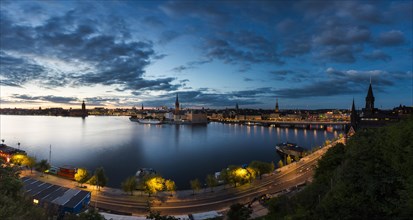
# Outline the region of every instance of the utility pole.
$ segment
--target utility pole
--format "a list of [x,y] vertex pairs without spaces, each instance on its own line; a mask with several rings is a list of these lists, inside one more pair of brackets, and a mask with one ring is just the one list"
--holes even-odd
[[49,147],[49,163],[51,166],[51,144]]

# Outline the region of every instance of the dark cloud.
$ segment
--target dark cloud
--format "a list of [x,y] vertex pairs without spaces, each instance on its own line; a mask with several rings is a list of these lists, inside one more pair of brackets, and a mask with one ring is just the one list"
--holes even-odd
[[[150,90],[163,89],[171,90],[180,86],[171,84],[172,78],[153,80],[143,79],[144,69],[150,64],[152,59],[159,59],[163,57],[155,53],[151,42],[139,41],[125,41],[127,33],[123,33],[121,37],[105,34],[98,31],[99,23],[92,25],[77,18],[79,12],[72,10],[62,16],[49,18],[44,24],[33,27],[13,24],[7,17],[1,19],[1,41],[2,51],[9,51],[15,54],[33,54],[25,59],[18,55],[12,56],[3,52],[1,54],[2,74],[5,78],[2,85],[22,85],[29,81],[38,80],[47,87],[53,87],[67,85],[72,85],[76,86],[97,84],[118,86],[124,90],[135,90],[146,89]],[[40,63],[36,60],[36,56],[47,56],[72,65],[81,62],[93,67],[81,70],[65,72],[64,68],[60,69],[64,74],[50,74],[52,70],[44,63]],[[114,23],[118,25],[124,20],[118,19]]]
[[179,66],[178,66],[172,69],[172,71],[177,72],[179,73],[189,69],[191,69],[194,67],[181,65]]
[[365,27],[359,26],[337,26],[335,27],[330,27],[324,31],[318,36],[315,37],[314,41],[318,44],[332,46],[339,45],[343,45],[363,43],[370,42],[371,34],[370,30]]
[[165,26],[164,22],[157,17],[153,16],[148,16],[144,18],[143,17],[142,22],[150,27],[161,27]]
[[222,38],[212,38],[208,39],[204,42],[203,49],[207,58],[220,60],[226,63],[235,64],[267,63],[270,63],[278,65],[284,64],[276,52],[276,44],[250,31],[241,31],[239,32],[228,32],[222,35]]
[[375,50],[370,53],[365,54],[362,56],[366,59],[373,61],[383,61],[387,62],[392,60],[392,57],[389,55],[380,50]]
[[340,45],[338,46],[333,46],[324,48],[320,53],[319,56],[324,59],[329,60],[336,62],[343,63],[352,63],[356,62],[355,53],[362,51],[362,48],[357,46],[345,45]]
[[310,42],[305,39],[301,39],[294,39],[286,42],[284,46],[284,50],[280,53],[283,55],[287,57],[297,57],[295,56],[306,54],[310,52],[312,47]]
[[11,97],[15,99],[25,100],[32,101],[40,101],[38,102],[45,101],[55,103],[67,103],[76,102],[80,101],[76,98],[72,97],[65,97],[49,95],[50,96],[33,96],[22,94],[24,95],[14,94]]
[[286,88],[273,91],[279,96],[287,98],[294,98],[317,97],[324,97],[341,95],[354,94],[361,93],[366,91],[366,87],[371,77],[373,78],[373,83],[376,91],[384,91],[386,87],[394,85],[393,81],[389,80],[392,76],[387,72],[374,70],[372,71],[359,71],[353,70],[343,71],[337,70],[333,68],[328,68],[326,72],[330,78],[326,80],[316,81],[310,84],[309,84],[294,88]]
[[253,79],[249,78],[245,78],[242,80],[246,82],[250,82],[255,81]]
[[165,31],[161,33],[160,37],[158,42],[160,43],[158,44],[166,44],[170,42],[180,36],[181,34],[177,32],[172,30],[167,30],[169,31]]
[[403,32],[396,30],[391,30],[393,31],[384,32],[379,35],[376,41],[377,41],[377,44],[381,46],[397,46],[402,44],[405,42],[405,38]]
[[170,71],[178,72],[179,73],[190,69],[194,69],[201,65],[212,62],[213,61],[209,59],[207,60],[203,60],[191,61],[189,62],[185,65],[181,65],[174,68]]
[[178,1],[171,1],[161,6],[161,9],[168,15],[175,17],[190,17],[199,19],[203,21],[208,21],[217,23],[217,24],[228,21],[229,18],[227,13],[220,8],[222,7],[216,7],[218,5],[200,1],[195,3],[196,2]]
[[89,98],[85,98],[84,100],[87,105],[96,106],[104,106],[116,104],[118,105],[120,100],[119,98],[105,97],[87,97]]
[[271,74],[279,75],[283,75],[283,76],[287,75],[292,74],[295,72],[291,70],[273,70],[275,71],[270,71]]
[[30,63],[28,60],[21,58],[9,55],[2,51],[0,51],[0,76],[4,77],[0,82],[2,86],[9,86],[20,87],[24,84],[34,79],[45,79],[46,75],[45,74],[45,68],[39,65]]

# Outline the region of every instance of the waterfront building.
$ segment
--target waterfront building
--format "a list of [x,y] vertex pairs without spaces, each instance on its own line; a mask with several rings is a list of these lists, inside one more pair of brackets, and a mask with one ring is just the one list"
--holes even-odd
[[22,150],[11,147],[6,145],[2,143],[1,145],[0,143],[0,158],[4,159],[6,162],[10,162],[10,158],[11,159],[13,155],[18,154],[26,154],[26,152]]
[[83,101],[81,105],[81,109],[70,109],[69,114],[69,116],[76,117],[83,117],[83,118],[88,116],[88,113],[86,107],[85,101]]
[[64,187],[47,183],[37,180],[26,177],[23,177],[22,180],[25,193],[33,202],[33,204],[46,208],[50,212],[57,215],[62,215],[67,212],[77,214],[86,209],[90,202],[91,197],[91,193],[87,191],[83,190],[75,189],[71,189]]
[[206,124],[208,122],[207,118],[207,114],[205,112],[198,110],[191,110],[186,114],[187,118],[188,121],[192,124]]
[[181,120],[182,118],[180,112],[180,106],[178,96],[178,94],[176,94],[175,108],[174,115],[174,120],[177,121]]

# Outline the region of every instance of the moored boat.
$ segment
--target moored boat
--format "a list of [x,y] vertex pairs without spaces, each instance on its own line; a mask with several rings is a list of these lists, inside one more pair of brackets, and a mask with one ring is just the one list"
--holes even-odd
[[137,119],[138,123],[145,124],[162,124],[163,122],[161,120],[157,119]]
[[289,155],[296,157],[303,157],[305,152],[305,150],[303,147],[299,147],[297,144],[293,143],[285,142],[287,143],[281,143],[276,145],[276,150],[278,154],[282,157]]

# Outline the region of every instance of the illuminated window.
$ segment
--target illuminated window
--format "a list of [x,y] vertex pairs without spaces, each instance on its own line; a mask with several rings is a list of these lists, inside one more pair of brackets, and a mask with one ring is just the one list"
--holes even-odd
[[37,199],[33,199],[33,203],[36,204],[40,203],[39,202]]

